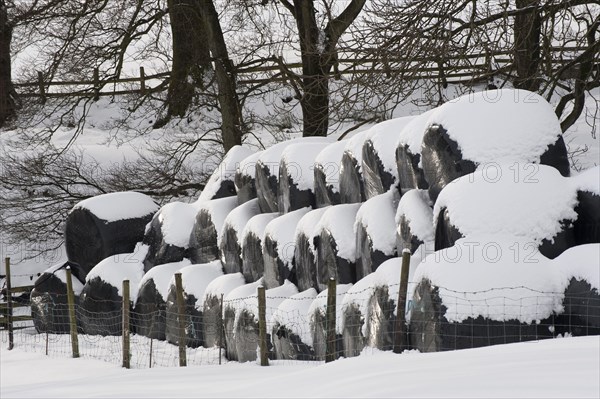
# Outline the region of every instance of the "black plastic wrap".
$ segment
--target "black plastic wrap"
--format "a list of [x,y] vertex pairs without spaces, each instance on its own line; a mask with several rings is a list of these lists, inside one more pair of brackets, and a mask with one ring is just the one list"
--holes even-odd
[[[331,205],[336,205],[341,203],[340,198],[340,193],[332,184],[328,184],[327,179],[328,169],[332,166],[328,165],[315,164],[314,171],[314,182],[315,202],[316,208],[322,208]],[[335,170],[340,167],[335,166]]]
[[382,161],[371,140],[367,140],[363,145],[362,154],[362,174],[364,182],[365,199],[369,199],[386,192],[394,185],[397,184],[396,177],[387,171],[386,171]]
[[263,277],[264,271],[264,260],[262,248],[262,240],[253,233],[249,233],[244,238],[242,254],[243,262],[243,268],[242,272],[245,278],[248,283],[254,282]]
[[304,291],[310,288],[318,289],[319,287],[317,276],[317,270],[316,259],[314,254],[315,248],[313,242],[313,237],[308,237],[304,234],[297,234],[294,253],[294,267],[296,271],[296,275],[297,285],[300,291]]
[[242,204],[251,200],[257,198],[256,182],[254,177],[242,173],[238,171],[235,178],[235,184],[237,192],[238,203]]
[[365,227],[360,223],[357,227],[356,239],[357,243],[356,250],[357,255],[356,262],[356,279],[359,280],[373,272],[385,261],[396,256],[395,252],[391,254],[386,254],[382,251],[380,249],[374,248],[373,243],[367,232]]
[[153,279],[148,279],[140,286],[134,308],[134,312],[132,316],[133,329],[135,333],[154,339],[165,340],[166,316],[166,303],[161,295],[156,288],[155,283]]
[[[325,312],[326,311],[316,310],[309,318],[310,329],[313,342],[313,348],[315,359],[319,361],[324,361],[326,356],[327,342],[327,320]],[[339,354],[343,353],[343,340],[341,334],[336,334],[335,345],[335,357],[337,358]]]
[[119,290],[99,277],[94,277],[86,282],[80,295],[79,301],[80,317],[81,326],[85,334],[92,335],[120,335],[122,332],[122,298],[119,294]]
[[186,255],[187,250],[186,248],[170,244],[165,242],[162,231],[162,223],[159,218],[155,216],[152,220],[149,229],[145,235],[143,241],[143,243],[149,246],[148,253],[143,261],[144,265],[144,271],[146,272],[153,268],[154,266],[183,260]]
[[282,285],[286,279],[296,285],[297,284],[296,271],[294,266],[285,262],[280,251],[294,251],[294,246],[287,243],[283,243],[274,238],[269,235],[266,235],[263,247],[264,270],[265,286],[269,289]]
[[236,186],[235,182],[237,167],[245,158],[253,155],[253,151],[243,146],[236,145],[227,152],[208,180],[198,199],[203,202],[232,196],[236,196]]
[[574,223],[574,232],[576,245],[591,243],[600,243],[600,196],[588,191],[578,191],[577,197],[578,205],[574,208],[578,216]]
[[79,264],[85,273],[89,272],[98,262],[114,254],[133,252],[137,242],[141,241],[144,237],[145,226],[152,220],[153,213],[139,218],[133,218],[114,221],[107,221],[99,218],[86,208],[76,207],[68,214],[65,225],[65,249],[69,260]]
[[238,318],[237,324],[235,327],[235,338],[234,342],[237,360],[241,362],[255,361],[257,358],[257,349],[259,341],[258,336],[259,336],[258,317],[246,309],[240,309],[240,314],[235,316]]
[[[77,270],[78,265],[68,262],[61,267],[51,272],[43,272],[36,280],[30,297],[31,301],[31,312],[33,319],[34,326],[39,333],[69,333],[70,329],[67,296],[67,290],[66,283],[54,274],[57,271],[70,266],[72,270],[72,278],[80,281],[83,286],[85,280],[76,276],[82,272]],[[79,296],[75,296],[75,301],[77,305],[79,301]]]
[[309,361],[316,360],[315,357],[314,351],[311,346],[304,343],[300,337],[284,325],[277,323],[275,323],[272,330],[272,338],[275,355],[277,359],[286,360],[294,360]]
[[208,295],[204,300],[202,312],[203,322],[202,327],[202,331],[205,347],[209,348],[220,345],[221,340],[221,330],[224,326],[221,326],[221,316],[222,312],[221,305],[221,298],[214,295]]
[[364,183],[362,175],[360,171],[360,165],[356,158],[350,152],[346,151],[342,157],[339,176],[340,198],[340,203],[345,204],[364,202],[366,200]]
[[223,324],[225,344],[225,355],[229,361],[238,361],[236,342],[234,338],[235,313],[235,309],[232,308],[225,305],[225,308],[223,312]]
[[[413,233],[406,215],[401,215],[399,222],[397,248],[398,254],[404,249],[409,249],[412,255],[416,252],[420,245],[424,243],[422,239]],[[445,237],[440,237],[440,243],[444,242],[444,246],[449,244],[443,241]],[[461,233],[455,232],[450,233],[457,236]]]
[[470,317],[461,322],[450,322],[445,318],[446,309],[439,295],[437,287],[432,287],[429,281],[424,280],[417,285],[413,299],[412,310],[409,327],[409,341],[412,349],[416,349],[422,352],[431,352],[481,347],[485,346],[527,341],[534,341],[545,338],[552,338],[554,328],[553,317],[537,322],[523,323],[517,320],[495,321],[480,316],[474,319]]
[[279,212],[277,196],[278,188],[278,176],[272,174],[273,168],[271,165],[265,165],[259,160],[256,164],[256,170],[255,174],[257,195],[259,201],[259,205],[262,213],[266,213]]
[[[185,306],[185,328],[186,344],[188,347],[195,348],[202,346],[204,343],[203,330],[203,313],[196,308],[196,304],[198,300],[194,295],[184,292],[183,294]],[[180,335],[179,318],[179,313],[176,296],[176,288],[174,284],[170,285],[166,305],[166,317],[165,336],[167,341],[173,344],[178,344]]]
[[315,206],[315,195],[312,188],[312,183],[310,189],[299,189],[297,182],[295,182],[294,177],[303,174],[307,174],[314,176],[313,171],[305,170],[297,170],[297,166],[294,165],[290,168],[286,162],[282,160],[279,170],[279,178],[277,195],[279,212],[283,214],[308,206],[313,207]]
[[410,151],[409,146],[405,144],[406,145],[400,145],[396,150],[396,160],[399,179],[399,183],[398,183],[401,193],[403,193],[411,189],[428,189],[429,185],[426,179],[424,171],[419,165],[421,154],[414,154]]
[[260,210],[258,206],[258,202],[255,198],[239,206],[229,213],[225,221],[223,228],[220,246],[220,258],[222,262],[225,273],[233,273],[242,272],[243,268],[242,247],[242,236],[243,230],[247,222],[254,216],[260,214]]
[[316,241],[317,255],[317,266],[318,282],[320,291],[326,289],[329,278],[335,278],[338,284],[356,283],[356,266],[355,262],[338,256],[338,245],[335,238],[330,231],[326,229],[322,229]]
[[564,312],[555,319],[555,334],[569,334],[573,336],[600,335],[600,297],[598,289],[592,287],[588,281],[578,278],[571,278],[566,288],[563,302]]

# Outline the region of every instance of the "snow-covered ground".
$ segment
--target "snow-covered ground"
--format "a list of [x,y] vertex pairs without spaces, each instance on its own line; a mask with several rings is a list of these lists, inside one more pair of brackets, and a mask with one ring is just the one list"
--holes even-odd
[[124,370],[115,365],[99,361],[84,359],[49,358],[39,353],[27,353],[17,349],[8,352],[4,346],[0,351],[0,398],[30,398],[135,397],[142,398],[165,397],[311,397],[438,397],[479,397],[600,398],[600,336],[583,337],[548,340],[449,352],[423,354],[412,351],[401,355],[386,352],[377,352],[368,356],[339,360],[329,364],[300,363],[288,364],[272,362],[270,367],[261,367],[254,363],[228,363],[223,365],[137,370]]

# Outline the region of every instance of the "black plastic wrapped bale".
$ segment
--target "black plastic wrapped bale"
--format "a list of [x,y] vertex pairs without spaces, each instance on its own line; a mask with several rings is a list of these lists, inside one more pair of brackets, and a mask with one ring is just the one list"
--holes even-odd
[[[577,191],[569,178],[564,178],[554,167],[530,164],[516,165],[496,165],[491,171],[485,168],[456,180],[442,191],[435,204],[433,216],[437,217],[435,236],[435,249],[439,250],[453,245],[458,238],[494,234],[522,237],[527,238],[532,249],[538,249],[545,257],[554,258],[567,249],[575,245],[575,239],[573,223],[577,216],[574,209],[577,203]],[[534,177],[528,178],[525,173],[531,166],[535,172]],[[521,177],[516,179],[515,174],[520,172]]]
[[398,184],[398,173],[395,155],[395,148],[402,130],[414,117],[403,117],[389,120],[374,125],[370,130],[371,131],[370,138],[365,141],[362,148],[362,171],[366,200],[386,192]]
[[328,208],[323,215],[317,227],[318,234],[315,242],[317,250],[317,271],[319,290],[325,290],[330,278],[335,278],[339,284],[356,283],[356,240],[353,230],[353,226],[357,212],[362,204],[340,204]]
[[224,222],[219,250],[221,260],[225,273],[234,273],[241,272],[243,263],[242,252],[242,233],[248,221],[254,216],[260,214],[260,210],[257,199],[252,199],[238,206],[228,214]]
[[317,250],[315,244],[315,237],[318,235],[316,227],[323,214],[329,208],[320,208],[309,212],[300,219],[296,227],[295,236],[295,247],[293,260],[293,264],[296,271],[296,278],[299,291],[305,291],[311,288],[319,289],[317,273],[317,258],[316,260]]
[[324,147],[326,143],[330,143],[332,140],[325,137],[304,137],[285,141],[278,143],[263,151],[257,160],[255,174],[257,194],[259,201],[259,205],[263,213],[279,212],[278,197],[278,188],[279,168],[283,151],[289,146],[293,144],[304,143],[321,143]]
[[215,260],[220,259],[219,248],[223,226],[226,216],[238,205],[236,196],[212,200],[198,204],[198,211],[195,217],[195,222],[189,238],[188,251],[188,256],[192,263],[207,263]]
[[[227,355],[229,360],[236,360],[241,362],[254,361],[257,357],[257,350],[259,341],[257,288],[262,285],[262,280],[234,289],[225,299],[224,305],[225,309],[225,335],[227,343]],[[286,281],[284,285],[265,291],[267,305],[266,312],[267,323],[271,321],[273,313],[284,300],[298,293],[296,286]],[[273,347],[269,336],[267,338],[268,350],[272,353]],[[268,336],[271,331],[267,328]]]
[[425,352],[471,348],[491,345],[550,338],[554,336],[555,315],[562,311],[562,293],[558,292],[560,282],[552,261],[537,252],[525,250],[528,241],[514,237],[488,236],[461,240],[453,247],[442,250],[430,255],[420,263],[412,280],[416,282],[416,288],[410,291],[408,300],[412,302],[409,318],[409,338],[412,348]]
[[246,158],[252,155],[253,151],[248,148],[237,145],[229,150],[220,163],[215,169],[206,184],[198,199],[200,202],[204,202],[225,197],[236,196],[236,192],[235,179],[237,166]]
[[556,325],[555,334],[578,336],[587,335],[600,335],[600,272],[599,268],[600,262],[600,244],[595,243],[576,246],[567,250],[553,261],[559,270],[564,289],[564,295],[563,304],[564,310],[555,321]]
[[123,281],[127,279],[130,283],[130,296],[132,304],[137,295],[137,289],[144,273],[142,261],[148,248],[143,245],[138,245],[133,253],[114,255],[103,260],[95,266],[87,276],[86,282],[80,295],[79,308],[79,317],[83,331],[89,335],[120,335],[122,331],[122,301],[123,295],[122,291]]
[[[207,286],[215,279],[223,275],[223,269],[220,261],[215,261],[205,264],[198,264],[187,266],[178,271],[181,275],[183,292],[183,297],[185,305],[185,326],[186,346],[194,348],[204,345],[203,327],[203,316],[201,302],[204,296]],[[166,311],[166,324],[165,335],[168,342],[175,344],[179,344],[179,338],[181,333],[179,325],[179,313],[177,301],[177,294],[175,281],[172,278],[167,296]]]
[[263,248],[264,274],[264,280],[266,288],[273,288],[282,285],[286,279],[295,284],[297,283],[296,270],[293,263],[295,248],[295,241],[294,237],[296,228],[299,220],[311,210],[308,206],[285,214],[274,219],[265,227],[264,234],[264,239],[262,243]]
[[399,255],[405,249],[409,249],[412,254],[416,253],[417,249],[424,244],[426,249],[434,249],[434,238],[433,213],[432,204],[427,190],[412,189],[402,195],[399,203],[395,218],[397,229],[397,251]]
[[572,178],[574,184],[578,191],[577,196],[578,205],[574,208],[577,214],[577,218],[574,223],[575,240],[578,245],[590,243],[600,243],[600,166],[598,166],[587,170]]
[[190,234],[193,228],[198,207],[194,204],[189,204],[178,202],[174,202],[164,205],[155,215],[146,231],[143,241],[143,243],[149,247],[148,252],[144,260],[144,268],[146,272],[153,268],[156,265],[182,261],[185,257],[188,249]]
[[356,236],[356,278],[359,280],[373,272],[385,261],[396,256],[396,231],[395,216],[400,196],[397,189],[393,188],[386,193],[376,196],[366,201],[361,207],[356,215],[354,228]]
[[362,173],[362,149],[365,142],[370,136],[371,132],[370,129],[357,134],[348,140],[348,141],[341,159],[339,176],[340,200],[341,204],[347,204],[363,202],[366,200],[365,188]]
[[69,333],[70,329],[67,297],[66,268],[70,266],[72,273],[72,280],[76,303],[78,303],[80,293],[83,288],[83,283],[84,279],[83,272],[78,265],[71,262],[56,265],[44,271],[36,280],[31,295],[31,311],[34,325],[38,333]]
[[277,213],[269,213],[267,214],[260,214],[253,217],[248,221],[242,233],[242,272],[245,278],[248,283],[254,282],[263,277],[264,273],[263,241],[266,225],[280,215]]
[[554,167],[564,176],[569,176],[570,171],[567,152],[559,122],[551,105],[541,96],[525,90],[500,89],[469,94],[444,104],[434,111],[428,121],[429,127],[423,139],[422,150],[422,162],[429,188],[431,198],[435,201],[441,190],[454,179],[473,172],[478,166],[505,164],[522,165],[532,163],[537,163]]
[[312,339],[308,317],[308,312],[317,295],[316,289],[311,289],[301,292],[283,301],[274,313],[272,320],[272,330],[271,335],[276,359],[287,360],[315,360],[314,350],[312,348]]
[[[316,360],[321,361],[325,360],[327,339],[327,320],[326,315],[328,290],[326,289],[318,294],[308,310],[308,320],[312,342],[312,346]],[[341,324],[342,306],[344,297],[346,293],[352,286],[352,284],[342,284],[336,286],[336,334],[335,357],[343,356],[343,342],[340,328]]]
[[332,205],[340,204],[339,181],[339,175],[341,164],[341,160],[348,140],[341,140],[327,145],[317,156],[314,163],[314,187],[316,207],[320,208]]
[[315,207],[314,180],[314,165],[315,159],[325,146],[325,143],[299,143],[288,146],[282,153],[279,170],[278,190],[277,195],[279,212],[283,214],[305,207]]
[[262,152],[262,151],[251,155],[242,160],[237,167],[235,177],[235,185],[237,193],[238,203],[242,204],[253,199],[257,198],[255,174],[257,161]]
[[138,334],[154,339],[165,340],[166,316],[166,304],[170,281],[174,274],[182,268],[191,264],[187,259],[183,261],[159,265],[146,272],[139,285],[132,318],[133,330]]
[[[245,284],[244,276],[240,273],[234,273],[224,275],[216,278],[208,284],[205,290],[204,295],[197,306],[202,308],[203,322],[203,332],[204,346],[208,348],[220,345],[222,337],[221,329],[223,329],[222,320],[221,296],[226,297],[232,290]],[[225,341],[221,344],[225,347]]]
[[120,192],[100,195],[77,203],[68,214],[65,225],[65,249],[69,260],[80,265],[84,272],[88,272],[100,261],[114,254],[125,253],[133,251],[136,243],[143,239],[146,225],[151,221],[153,216],[158,211],[158,205],[149,197],[143,194],[135,192]]

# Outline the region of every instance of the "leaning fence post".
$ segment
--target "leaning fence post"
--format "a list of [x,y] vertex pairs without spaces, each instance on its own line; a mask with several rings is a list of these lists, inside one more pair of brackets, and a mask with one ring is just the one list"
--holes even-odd
[[182,280],[181,273],[174,274],[176,286],[176,297],[178,318],[179,334],[178,340],[179,350],[179,366],[183,367],[187,366],[186,349],[186,333],[185,329],[186,323],[185,307],[183,293]]
[[328,282],[327,308],[326,311],[326,350],[325,361],[330,362],[335,360],[336,352],[336,281],[333,277]]
[[266,317],[266,301],[265,288],[259,285],[257,294],[258,298],[259,328],[259,336],[260,356],[260,360],[261,366],[268,366],[267,340]]
[[408,348],[408,338],[406,322],[406,306],[408,286],[408,281],[411,253],[409,249],[404,249],[402,255],[402,262],[400,278],[400,282],[397,305],[397,313],[394,338],[394,346],[393,350],[395,353],[399,353]]
[[41,103],[42,105],[46,103],[46,94],[44,80],[43,73],[40,71],[37,72],[38,76],[38,85],[40,93],[40,97]]
[[75,304],[73,289],[71,269],[68,267],[66,268],[67,290],[67,296],[69,316],[70,330],[72,349],[73,358],[79,358],[79,350],[76,319]]
[[123,350],[123,362],[122,367],[130,369],[130,284],[129,280],[125,280],[122,282],[123,286],[122,309],[122,328]]
[[98,101],[99,100],[100,88],[99,71],[99,67],[95,67],[93,73],[94,95],[94,101]]
[[143,66],[140,66],[139,70],[140,76],[140,91],[141,95],[145,95],[146,94],[145,75],[145,71]]
[[9,343],[8,350],[12,350],[14,347],[13,316],[12,299],[12,295],[11,288],[12,290],[11,280],[10,261],[10,257],[5,257],[6,287],[7,311],[7,324]]

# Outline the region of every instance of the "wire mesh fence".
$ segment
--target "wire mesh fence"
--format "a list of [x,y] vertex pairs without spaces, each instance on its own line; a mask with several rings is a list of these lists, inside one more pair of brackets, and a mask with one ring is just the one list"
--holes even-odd
[[[324,362],[329,349],[332,358],[349,357],[383,351],[414,349],[424,352],[473,348],[490,345],[536,340],[568,335],[600,335],[600,297],[595,290],[555,292],[538,292],[525,287],[509,287],[477,292],[456,292],[421,282],[409,285],[405,320],[398,320],[398,302],[399,284],[382,285],[356,290],[340,285],[334,298],[334,319],[327,320],[328,306],[327,293],[306,292],[288,297],[266,296],[265,317],[267,358],[280,364],[299,362]],[[180,342],[184,351],[187,365],[214,365],[234,361],[259,361],[260,333],[258,300],[256,294],[248,297],[221,301],[210,309],[211,317],[205,317],[205,308],[186,307],[184,313],[166,303],[157,304],[153,311],[137,312],[133,303],[129,303],[129,360],[132,368],[173,367],[181,364]],[[123,301],[94,300],[94,306],[74,303],[80,356],[122,364],[125,351],[123,343]],[[70,333],[69,306],[64,294],[53,293],[32,303],[33,322],[20,322],[24,328],[15,330],[14,347],[58,357],[72,357],[72,339]],[[3,345],[8,344],[6,331],[1,331],[0,336]],[[398,349],[399,335],[403,346]]]

